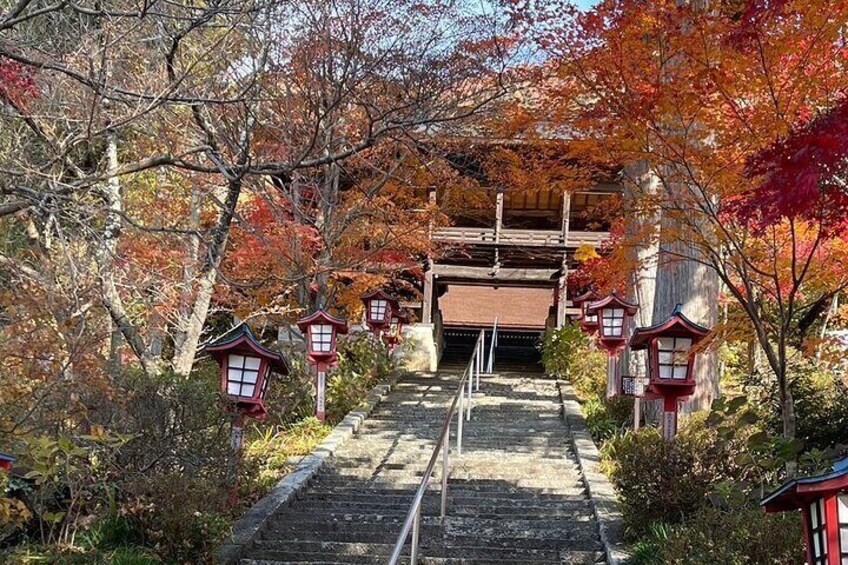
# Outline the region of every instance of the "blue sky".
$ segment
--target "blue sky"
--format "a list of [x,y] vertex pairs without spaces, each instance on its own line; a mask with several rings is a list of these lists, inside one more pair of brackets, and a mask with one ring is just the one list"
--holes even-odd
[[576,5],[580,8],[583,9],[589,8],[593,6],[596,2],[595,0],[575,0]]

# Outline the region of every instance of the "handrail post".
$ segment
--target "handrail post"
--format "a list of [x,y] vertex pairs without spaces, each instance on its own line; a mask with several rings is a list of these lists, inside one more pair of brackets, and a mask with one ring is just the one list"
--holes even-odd
[[470,374],[469,375],[469,381],[475,381],[475,374],[479,379],[479,371],[477,370],[476,363],[475,355],[476,355],[477,346],[475,345],[474,353],[472,355],[469,365]]
[[[471,412],[472,404],[472,389],[473,379],[469,377],[467,387],[468,400],[467,411],[467,417],[466,419],[470,421]],[[479,371],[477,374],[479,375]]]
[[410,563],[413,565],[417,565],[418,560],[418,556],[420,533],[421,509],[421,504],[419,504],[416,511],[415,518],[413,524]]
[[481,334],[483,337],[483,342],[478,339],[477,348],[476,346],[477,351],[477,355],[476,360],[478,368],[478,375],[483,369],[483,346],[485,339],[485,330],[481,330]]
[[442,448],[443,450],[442,472],[441,483],[441,509],[440,516],[443,525],[446,517],[448,480],[449,472],[449,434],[446,434],[444,440]]
[[457,412],[457,455],[460,456],[462,455],[463,415],[463,395],[461,391],[458,397]]
[[487,373],[492,374],[494,365],[495,349],[497,345],[497,339],[498,319],[497,315],[494,320],[492,333],[491,338],[489,351]]

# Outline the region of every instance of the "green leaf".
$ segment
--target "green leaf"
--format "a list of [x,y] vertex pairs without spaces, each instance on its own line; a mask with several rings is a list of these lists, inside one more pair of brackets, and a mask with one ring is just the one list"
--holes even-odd
[[727,410],[729,414],[734,414],[744,407],[747,401],[747,398],[743,396],[737,396],[730,400],[727,405]]
[[740,425],[751,425],[755,424],[759,422],[759,416],[752,412],[746,411],[739,417],[739,421]]
[[60,512],[49,512],[45,513],[40,517],[44,520],[51,523],[57,523],[62,521],[65,515],[65,512],[58,511]]
[[757,449],[770,444],[771,442],[771,438],[767,432],[761,431],[750,436],[747,441],[747,445],[749,449]]

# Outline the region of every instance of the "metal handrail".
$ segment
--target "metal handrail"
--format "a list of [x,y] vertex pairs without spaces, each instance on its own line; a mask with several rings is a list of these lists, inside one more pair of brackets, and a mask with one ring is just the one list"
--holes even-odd
[[[396,565],[401,556],[408,537],[412,534],[412,540],[410,554],[410,563],[417,563],[420,533],[421,511],[423,500],[440,453],[442,454],[441,499],[440,518],[444,521],[447,509],[447,481],[449,473],[449,452],[450,428],[455,412],[458,416],[457,421],[457,457],[462,455],[462,446],[463,420],[470,420],[472,393],[472,384],[476,372],[478,378],[477,385],[479,389],[479,375],[482,370],[482,357],[485,353],[485,330],[481,329],[475,344],[473,353],[462,375],[455,395],[446,415],[436,446],[425,470],[420,484],[415,494],[387,565]],[[463,398],[466,392],[468,397],[466,415],[463,419]]]
[[[493,373],[495,350],[497,346],[498,326],[498,318],[499,317],[495,316],[493,326],[490,345],[489,358],[488,356],[487,373]],[[478,384],[477,388],[479,389],[479,374],[478,377]]]

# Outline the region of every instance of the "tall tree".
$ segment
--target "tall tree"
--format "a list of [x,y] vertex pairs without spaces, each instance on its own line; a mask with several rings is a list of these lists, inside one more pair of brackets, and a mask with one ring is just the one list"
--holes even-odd
[[[582,134],[586,150],[620,164],[644,163],[655,177],[648,190],[634,178],[622,177],[632,190],[632,212],[660,218],[661,230],[654,240],[660,247],[654,315],[659,317],[679,295],[693,295],[710,309],[718,297],[697,287],[716,276],[744,314],[767,360],[780,393],[785,437],[794,438],[795,424],[788,360],[833,294],[843,289],[846,281],[841,274],[843,234],[830,228],[820,206],[811,206],[815,213],[799,216],[782,215],[770,224],[752,225],[750,213],[740,213],[739,200],[747,201],[763,180],[747,164],[807,121],[839,103],[846,84],[844,60],[846,5],[814,2],[741,3],[607,2],[584,14],[568,7],[550,7],[531,18],[538,42],[546,50],[554,77],[549,93],[556,121]],[[668,278],[666,267],[678,273]]]
[[[216,2],[209,5],[115,2],[55,3],[19,2],[0,16],[0,68],[32,83],[33,96],[3,96],[0,213],[31,227],[33,245],[4,258],[6,267],[39,270],[43,264],[60,262],[70,245],[86,247],[90,263],[78,267],[97,274],[100,306],[89,315],[105,312],[148,373],[161,371],[163,344],[167,340],[168,364],[179,374],[188,374],[200,344],[234,223],[241,221],[240,205],[250,197],[277,190],[292,202],[291,188],[307,185],[318,195],[315,222],[338,227],[334,213],[340,202],[340,180],[349,159],[367,168],[371,151],[381,155],[381,166],[391,171],[388,146],[401,146],[435,129],[469,118],[504,92],[503,73],[508,46],[492,19],[460,2],[389,2],[385,0]],[[372,201],[381,189],[379,181],[373,185]]]

